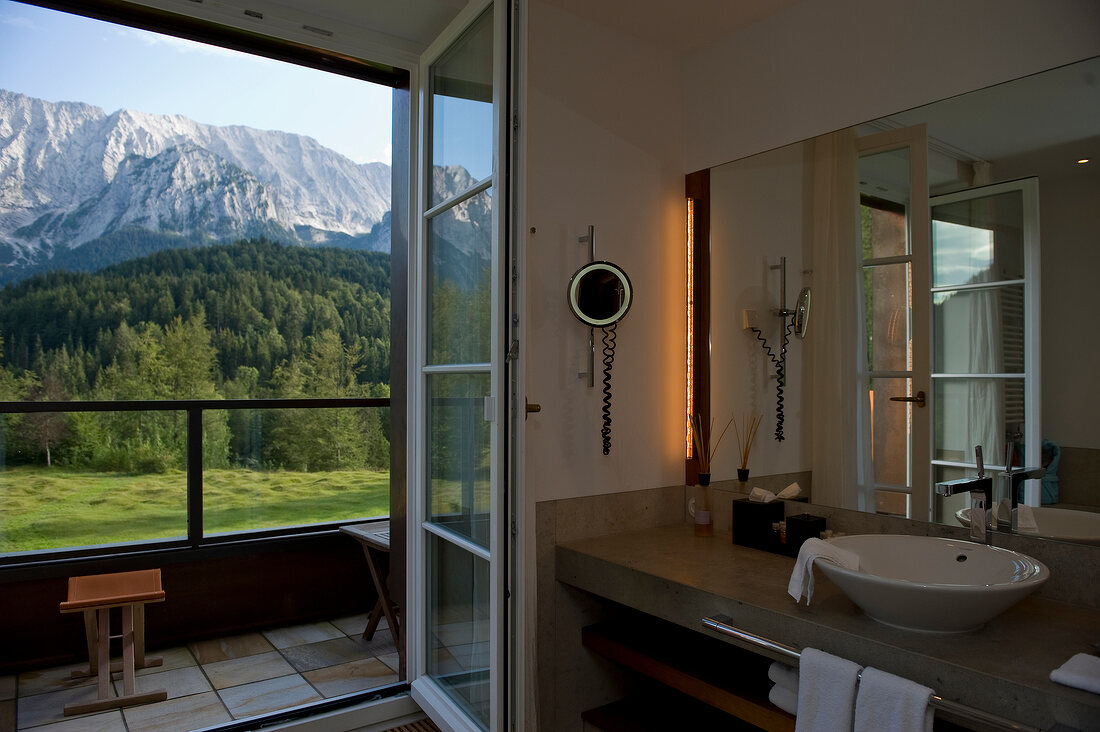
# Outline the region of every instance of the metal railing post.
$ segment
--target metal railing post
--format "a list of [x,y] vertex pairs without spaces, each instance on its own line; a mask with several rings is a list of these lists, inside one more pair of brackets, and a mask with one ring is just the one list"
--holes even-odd
[[203,536],[203,410],[195,405],[187,408],[187,531],[188,541],[194,548],[199,546]]

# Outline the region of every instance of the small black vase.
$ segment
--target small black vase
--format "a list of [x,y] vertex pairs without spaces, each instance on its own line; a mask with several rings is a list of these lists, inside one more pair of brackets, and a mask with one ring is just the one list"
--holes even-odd
[[699,473],[698,478],[698,485],[705,487],[710,485],[711,473]]
[[737,471],[737,477],[739,481],[743,483],[747,481],[749,477],[749,469],[743,469],[739,468]]

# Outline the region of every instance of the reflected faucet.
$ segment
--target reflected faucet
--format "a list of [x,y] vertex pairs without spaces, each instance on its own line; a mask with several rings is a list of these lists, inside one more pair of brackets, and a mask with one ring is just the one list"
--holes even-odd
[[[992,497],[992,478],[985,476],[982,446],[978,444],[975,448],[975,453],[977,468],[977,477],[960,479],[937,483],[935,487],[936,493],[945,497],[964,492],[971,492],[970,521],[970,539],[979,543],[991,544],[991,536],[987,530],[986,509],[991,505]],[[972,495],[976,492],[984,494],[980,499]]]
[[[1018,495],[1019,487],[1026,480],[1043,478],[1047,470],[1043,467],[1033,468],[1022,468],[1016,471],[1013,466],[1013,458],[1015,453],[1013,441],[1006,444],[1006,458],[1005,462],[1006,468],[1003,474],[1008,479],[1011,511],[1008,526],[1015,531],[1018,527]],[[998,529],[1002,522],[998,520]]]

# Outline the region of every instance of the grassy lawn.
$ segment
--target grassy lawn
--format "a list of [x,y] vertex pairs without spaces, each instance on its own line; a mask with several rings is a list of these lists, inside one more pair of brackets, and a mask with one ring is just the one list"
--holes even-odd
[[[186,476],[183,471],[141,475],[66,471],[58,468],[22,467],[0,471],[0,553],[186,536]],[[204,529],[207,534],[389,515],[389,473],[376,471],[292,472],[263,472],[240,470],[204,470]]]

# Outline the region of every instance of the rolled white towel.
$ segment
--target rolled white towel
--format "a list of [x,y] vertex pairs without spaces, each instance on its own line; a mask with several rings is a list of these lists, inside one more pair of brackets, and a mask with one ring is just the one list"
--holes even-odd
[[779,686],[796,693],[798,689],[798,670],[779,662],[773,662],[770,666],[768,672],[769,679]]
[[788,586],[788,592],[798,603],[804,594],[808,606],[814,590],[814,579],[812,571],[812,563],[819,558],[831,561],[847,569],[859,570],[859,559],[857,554],[840,548],[828,542],[814,538],[809,538],[802,544]]
[[1100,656],[1083,653],[1077,653],[1060,667],[1050,672],[1050,679],[1056,683],[1100,694]]
[[798,693],[777,684],[770,689],[768,697],[772,704],[792,715],[797,715],[798,703]]

